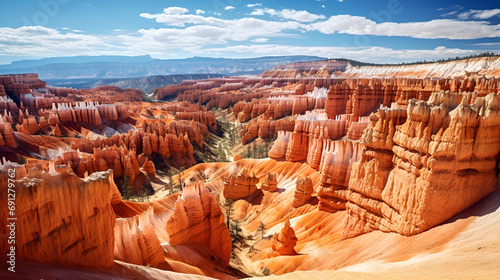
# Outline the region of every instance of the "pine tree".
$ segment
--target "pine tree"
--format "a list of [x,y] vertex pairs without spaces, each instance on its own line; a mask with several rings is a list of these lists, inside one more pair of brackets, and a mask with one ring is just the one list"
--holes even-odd
[[225,206],[227,207],[226,214],[226,223],[229,229],[230,222],[230,218],[232,210],[232,206],[234,201],[230,198],[227,198],[225,202]]

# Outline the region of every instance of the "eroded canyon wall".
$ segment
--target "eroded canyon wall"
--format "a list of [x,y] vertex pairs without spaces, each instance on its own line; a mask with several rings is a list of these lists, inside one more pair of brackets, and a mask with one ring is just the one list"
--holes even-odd
[[[114,185],[111,172],[97,172],[84,179],[79,178],[67,170],[57,173],[53,168],[50,173],[33,169],[24,177],[13,181],[15,193],[15,209],[16,225],[15,244],[18,258],[24,260],[61,265],[70,265],[86,267],[103,267],[110,268],[113,264],[113,254],[115,217],[111,204]],[[14,164],[6,163],[0,172],[0,181],[2,192],[7,194],[8,178],[8,169],[13,168]],[[2,219],[7,220],[7,207],[2,207],[0,211]],[[3,205],[7,205],[7,195],[1,195],[0,200]],[[2,249],[8,248],[7,239],[2,237]],[[3,222],[0,232],[8,232]]]
[[166,223],[166,229],[169,236],[169,243],[173,245],[184,244],[194,244],[198,243],[203,245],[210,250],[219,261],[225,265],[229,264],[231,249],[231,239],[228,228],[224,222],[224,216],[218,204],[215,196],[205,187],[203,183],[197,183],[185,187],[182,194],[178,199],[175,206],[175,211]]
[[407,111],[408,118],[402,125],[396,126],[402,116],[396,111],[379,111],[377,124],[386,122],[386,125],[376,125],[365,131],[362,141],[367,148],[363,152],[360,162],[353,164],[349,189],[347,208],[349,215],[344,232],[344,237],[350,237],[376,229],[395,232],[405,235],[412,235],[426,230],[443,222],[476,202],[498,187],[498,156],[500,149],[500,96],[493,94],[481,98],[466,94],[450,94],[441,92],[433,94],[428,102],[415,100],[410,101]]

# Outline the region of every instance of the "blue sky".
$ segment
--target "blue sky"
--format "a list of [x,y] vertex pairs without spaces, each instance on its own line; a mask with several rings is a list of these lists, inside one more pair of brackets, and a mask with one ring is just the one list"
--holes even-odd
[[494,1],[466,1],[457,6],[456,1],[400,0],[367,1],[353,0],[248,1],[238,0],[187,1],[173,0],[113,0],[109,1],[95,0],[1,0],[0,5],[0,65],[23,59],[83,55],[141,55],[148,54],[155,58],[183,58],[197,56],[238,58],[274,55],[317,55],[331,58],[342,57],[371,62],[396,62],[443,58],[467,55],[485,51],[500,52],[500,5]]

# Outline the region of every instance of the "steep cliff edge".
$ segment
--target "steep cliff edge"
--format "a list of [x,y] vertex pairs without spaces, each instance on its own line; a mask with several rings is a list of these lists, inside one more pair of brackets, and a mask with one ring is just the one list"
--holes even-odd
[[437,225],[470,206],[491,192],[498,188],[498,171],[497,162],[500,149],[500,95],[490,94],[483,98],[467,94],[450,94],[441,92],[433,94],[428,102],[411,100],[407,110],[408,118],[404,124],[397,126],[398,113],[379,112],[379,122],[385,118],[391,119],[386,127],[376,126],[365,131],[362,140],[367,147],[363,152],[361,161],[353,165],[349,187],[347,210],[349,215],[343,233],[344,237],[352,237],[376,229],[395,232],[405,235],[414,235]]
[[445,62],[429,63],[409,65],[385,66],[365,66],[357,67],[349,64],[347,66],[342,74],[343,77],[391,77],[434,78],[463,78],[472,75],[485,76],[489,78],[493,77],[500,78],[500,57],[483,57],[481,58],[472,58],[455,61]]

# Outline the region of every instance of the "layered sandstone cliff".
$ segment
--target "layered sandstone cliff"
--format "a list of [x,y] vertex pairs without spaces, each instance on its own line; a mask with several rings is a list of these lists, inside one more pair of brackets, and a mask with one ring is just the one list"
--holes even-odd
[[136,264],[153,266],[154,267],[164,261],[164,252],[156,233],[154,223],[165,226],[155,215],[153,211],[153,207],[149,207],[145,212],[129,218],[119,218],[116,220],[116,224],[114,232],[115,239],[114,248],[114,259],[126,262]]
[[[110,268],[113,264],[113,250],[114,242],[113,231],[115,224],[115,218],[111,204],[114,185],[111,172],[102,172],[94,173],[85,179],[79,178],[66,170],[58,173],[52,168],[50,173],[33,169],[29,171],[26,177],[13,181],[15,193],[16,243],[16,252],[19,259],[44,263],[68,265],[87,267],[103,267]],[[8,181],[8,170],[12,165],[6,164],[0,172],[0,180],[3,191],[7,195]],[[0,213],[4,220],[11,216],[7,211],[7,207],[2,207]],[[7,196],[1,196],[0,201],[7,206]],[[7,239],[2,238],[2,248],[7,248]],[[8,232],[3,223],[1,231]]]
[[402,115],[398,111],[380,112],[378,123],[389,121],[386,126],[375,126],[363,134],[363,143],[368,147],[363,152],[361,161],[353,165],[349,187],[350,193],[347,204],[348,218],[343,237],[350,237],[376,229],[408,235],[419,233],[439,224],[475,203],[489,193],[498,188],[497,159],[500,148],[500,96],[493,94],[484,97],[476,97],[465,94],[450,94],[441,92],[433,94],[428,102],[411,100],[407,110],[408,119],[402,125],[396,126]]
[[197,183],[185,187],[182,194],[178,199],[175,205],[175,210],[172,216],[167,220],[166,229],[169,236],[169,242],[171,245],[184,244],[201,244],[211,251],[217,259],[223,264],[228,265],[231,251],[231,240],[228,228],[224,222],[224,216],[218,204],[215,196],[205,187],[203,183]]

